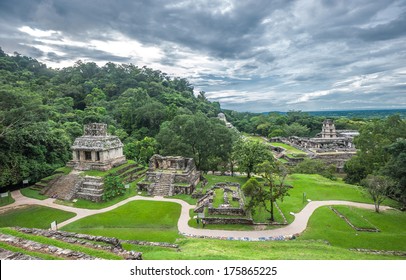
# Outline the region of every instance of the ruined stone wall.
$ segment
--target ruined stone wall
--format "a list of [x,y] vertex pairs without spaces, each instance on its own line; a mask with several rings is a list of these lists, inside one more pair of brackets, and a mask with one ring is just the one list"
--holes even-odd
[[246,224],[251,225],[253,224],[253,220],[249,218],[210,218],[206,217],[202,219],[206,224]]
[[213,208],[209,207],[208,210],[208,214],[211,215],[222,215],[239,216],[245,216],[246,213],[244,209],[240,208]]
[[173,192],[175,193],[173,193],[174,195],[181,194],[188,194],[188,195],[192,194],[194,190],[194,186],[184,187],[186,186],[177,186],[176,184],[172,187],[174,188]]

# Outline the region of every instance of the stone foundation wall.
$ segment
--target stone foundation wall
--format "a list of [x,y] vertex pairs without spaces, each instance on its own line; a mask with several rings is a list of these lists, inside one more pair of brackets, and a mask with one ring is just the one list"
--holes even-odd
[[187,194],[189,195],[193,193],[194,189],[194,187],[192,186],[187,187],[183,186],[177,186],[176,183],[173,187],[173,193],[174,195],[181,194]]
[[239,216],[245,216],[246,214],[246,212],[241,208],[210,208],[209,206],[208,210],[208,214],[211,215],[222,215]]
[[210,217],[206,217],[202,219],[203,222],[207,224],[244,224],[251,225],[253,224],[253,220],[249,218],[218,218]]

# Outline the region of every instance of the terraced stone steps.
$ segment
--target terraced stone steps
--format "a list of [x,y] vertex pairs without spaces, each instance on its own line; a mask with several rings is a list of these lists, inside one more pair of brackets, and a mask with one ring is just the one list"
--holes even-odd
[[46,195],[50,197],[57,198],[63,200],[71,200],[74,196],[77,190],[81,185],[83,180],[83,178],[77,173],[71,172],[73,173],[71,173],[67,175],[63,175],[56,180],[49,189],[44,192],[44,195]]
[[152,185],[154,186],[152,195],[157,196],[171,196],[173,193],[173,183],[175,175],[171,173],[162,173],[159,179],[158,178],[157,182]]

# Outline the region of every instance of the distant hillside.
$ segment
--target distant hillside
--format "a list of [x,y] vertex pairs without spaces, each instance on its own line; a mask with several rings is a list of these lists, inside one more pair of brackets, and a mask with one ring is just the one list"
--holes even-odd
[[376,110],[355,110],[333,111],[312,111],[306,112],[311,115],[316,116],[336,117],[357,118],[384,118],[392,115],[399,114],[402,118],[406,118],[406,109],[378,109]]
[[[372,109],[370,110],[348,110],[326,111],[303,111],[303,113],[306,113],[312,116],[321,117],[339,118],[342,117],[350,119],[363,119],[380,118],[384,118],[389,116],[398,114],[402,119],[406,118],[406,109]],[[262,115],[268,115],[271,113],[276,113],[282,115],[287,115],[289,112],[263,112]]]

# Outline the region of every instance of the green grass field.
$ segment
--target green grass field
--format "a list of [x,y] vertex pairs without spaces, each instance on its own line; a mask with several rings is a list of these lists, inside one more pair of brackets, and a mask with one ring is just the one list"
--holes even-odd
[[0,200],[0,207],[8,205],[14,203],[15,201],[12,196],[11,193],[10,194],[9,192],[7,197],[1,197]]
[[376,227],[363,216],[362,209],[356,208],[357,207],[339,206],[335,206],[331,207],[340,213],[340,214],[347,218],[350,223],[354,226],[361,229],[376,229]]
[[177,222],[180,215],[181,207],[179,204],[168,202],[144,201],[133,201],[112,211],[87,217],[77,221],[62,228],[62,230],[103,236],[114,237],[121,239],[130,240],[156,241],[167,242],[174,242],[179,236],[177,228]]
[[353,229],[342,219],[335,214],[332,210],[327,207],[323,207],[316,210],[309,220],[308,227],[305,231],[299,238],[301,240],[324,240],[333,246],[345,248],[361,248],[381,250],[394,250],[406,252],[406,214],[397,210],[390,210],[377,213],[371,210],[359,209],[355,210],[381,231],[379,232],[361,232]]
[[[283,202],[279,203],[278,204],[285,215],[289,222],[293,222],[293,216],[289,215],[289,212],[299,213],[308,202],[303,202],[303,194],[305,193],[306,199],[315,200],[342,200],[366,203],[373,203],[373,201],[362,187],[347,184],[339,180],[337,181],[333,181],[317,174],[293,174],[288,177],[287,183],[291,184],[293,188],[289,190],[289,196],[285,197]],[[382,204],[394,207],[399,206],[395,201],[388,199]]]
[[346,260],[373,259],[378,259],[382,260],[389,259],[402,259],[401,257],[369,254],[354,252],[347,249],[331,246],[322,241],[308,241],[304,240],[255,242],[235,241],[223,240],[187,238],[179,241],[180,251],[166,248],[139,246],[127,244],[123,247],[129,251],[130,249],[143,252],[143,258],[147,260],[275,260],[306,260],[337,260],[342,259]]
[[283,143],[277,142],[271,142],[270,144],[275,147],[280,147],[285,149],[288,154],[301,154],[305,155],[306,154],[305,152],[298,149],[294,147]]
[[48,198],[47,196],[41,195],[39,190],[32,189],[29,187],[25,188],[20,190],[21,194],[22,194],[27,197],[36,199],[40,200],[44,200]]
[[77,214],[47,207],[33,205],[19,208],[14,210],[4,212],[0,214],[0,227],[11,227],[15,226],[35,228],[48,229],[53,221],[57,221],[58,224],[73,217]]
[[[385,211],[379,214],[369,210],[342,206],[336,206],[338,210],[343,212],[356,226],[364,226],[370,224],[379,229],[381,232],[362,232],[354,230],[328,207],[323,207],[315,211],[304,233],[295,240],[280,242],[251,242],[184,238],[178,234],[177,223],[180,213],[180,205],[168,202],[140,201],[134,201],[109,212],[88,217],[65,226],[62,230],[134,240],[156,241],[176,243],[180,245],[180,251],[164,248],[143,246],[125,245],[127,249],[132,248],[143,253],[144,259],[406,259],[402,257],[356,253],[349,248],[359,248],[379,250],[392,250],[406,252],[406,214],[396,210]],[[289,211],[298,212],[308,203],[303,201],[304,191],[307,199],[316,200],[345,200],[372,203],[372,201],[362,188],[346,184],[341,181],[332,181],[319,175],[294,174],[289,176],[288,183],[294,186],[289,192],[290,196],[286,197],[283,202],[277,202],[290,223],[295,218],[289,215]],[[63,221],[75,214],[44,207],[33,206],[14,210],[10,212],[5,212],[0,215],[0,227],[17,226],[48,228],[53,220]],[[245,177],[214,176],[207,175],[208,182],[207,189],[218,182],[234,181],[242,184],[246,181]],[[251,226],[237,225],[206,225],[205,229],[218,229],[243,230],[256,229]],[[396,202],[387,199],[383,204],[397,206]],[[188,224],[193,227],[200,227],[196,223],[195,219],[191,219]],[[132,185],[132,191],[135,192],[135,185]],[[263,212],[262,214],[265,218],[267,214]],[[195,215],[192,211],[191,218]]]

